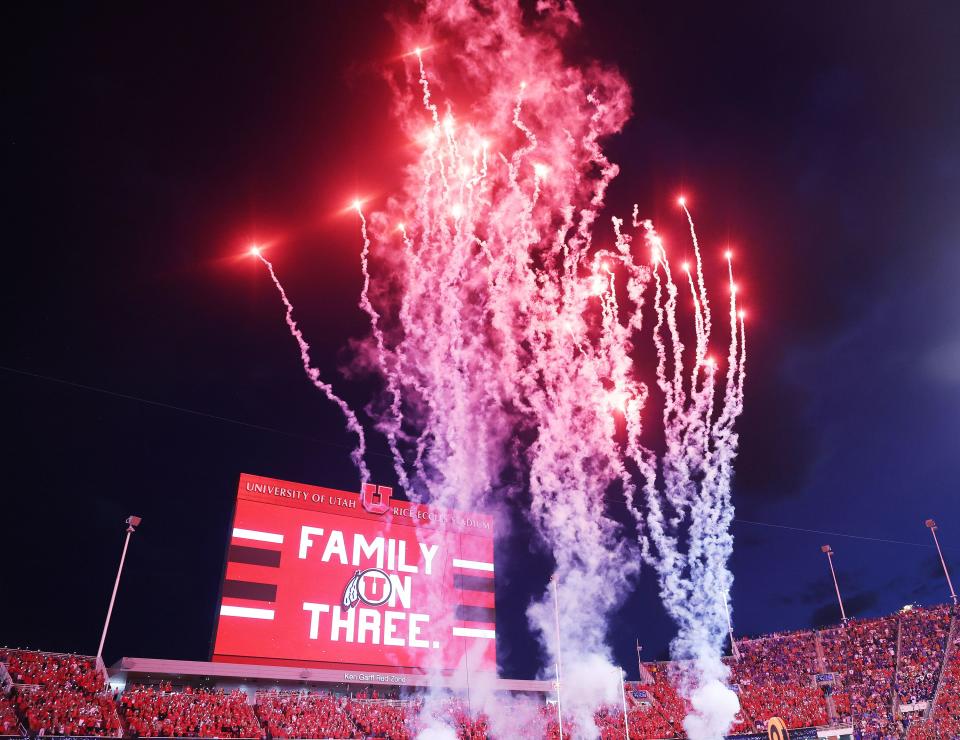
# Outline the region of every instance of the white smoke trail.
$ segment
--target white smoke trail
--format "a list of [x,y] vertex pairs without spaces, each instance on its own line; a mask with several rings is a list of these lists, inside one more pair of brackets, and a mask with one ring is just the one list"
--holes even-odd
[[[546,3],[541,27],[530,29],[510,2],[492,2],[484,13],[463,2],[427,2],[418,24],[404,29],[411,41],[431,35],[462,51],[449,57],[430,57],[441,74],[476,85],[467,123],[439,110],[424,55],[418,48],[415,74],[420,100],[404,95],[398,81],[400,119],[425,147],[409,173],[405,195],[375,217],[373,230],[386,246],[397,237],[393,222],[402,221],[402,247],[384,267],[410,276],[395,307],[402,330],[385,339],[376,326],[378,311],[367,305],[380,358],[386,340],[397,359],[395,377],[384,360],[384,374],[416,411],[405,420],[420,429],[414,453],[415,494],[441,506],[464,509],[494,506],[505,468],[521,463],[532,500],[529,515],[554,557],[561,611],[558,645],[549,592],[533,602],[528,613],[552,664],[562,661],[570,715],[582,734],[591,735],[593,708],[616,697],[616,682],[596,678],[611,675],[606,621],[628,592],[639,565],[638,554],[606,510],[604,495],[612,485],[621,484],[641,528],[640,551],[657,568],[665,604],[680,626],[674,654],[691,665],[684,687],[695,709],[689,723],[695,737],[709,737],[727,721],[720,649],[725,631],[716,629],[717,603],[724,603],[729,589],[729,484],[736,441],[731,429],[740,407],[744,359],[734,297],[727,380],[719,416],[715,421],[716,362],[708,354],[712,323],[699,240],[684,202],[696,259],[696,279],[688,272],[694,315],[696,346],[687,388],[678,306],[679,293],[664,246],[648,221],[643,225],[653,267],[637,261],[621,220],[613,219],[617,251],[592,251],[593,229],[608,186],[619,169],[604,156],[598,141],[624,122],[629,98],[623,81],[611,70],[570,68],[561,61],[558,41],[577,17]],[[641,446],[642,412],[649,395],[632,356],[642,327],[644,293],[651,280],[655,283],[657,382],[664,395],[665,450],[659,455]],[[629,304],[624,314],[615,288],[623,273]],[[626,455],[616,432],[621,414],[627,427]],[[644,491],[643,508],[632,503],[635,489]],[[509,439],[526,436],[531,442],[517,448]]]
[[[684,723],[688,734],[693,740],[712,740],[724,736],[739,708],[737,698],[724,684],[729,672],[720,659],[727,623],[726,608],[732,577],[726,566],[733,548],[729,528],[733,513],[730,489],[737,439],[732,426],[742,410],[742,385],[739,379],[745,375],[745,332],[741,315],[739,327],[735,287],[728,255],[728,272],[730,279],[730,340],[726,381],[720,413],[714,422],[715,363],[708,358],[702,362],[702,386],[698,389],[698,367],[703,348],[709,344],[709,319],[696,320],[698,351],[688,397],[676,382],[667,382],[666,359],[659,328],[666,312],[668,325],[676,307],[668,301],[657,313],[661,315],[654,333],[659,350],[658,381],[668,400],[663,414],[667,443],[660,464],[663,481],[663,497],[649,481],[654,474],[649,463],[651,457],[634,444],[634,453],[646,470],[647,521],[654,552],[648,557],[658,571],[664,605],[678,623],[679,632],[672,644],[672,656],[682,664],[681,687],[692,703],[692,711]],[[648,223],[646,233],[653,250],[664,255],[662,242]],[[682,365],[682,355],[674,350],[674,371]],[[683,204],[695,240],[692,217]],[[701,311],[694,296],[695,314]]]
[[311,383],[339,408],[345,417],[347,428],[357,436],[357,447],[351,452],[351,457],[360,474],[361,488],[369,481],[370,475],[365,462],[366,443],[364,431],[356,416],[345,401],[334,392],[332,386],[322,380],[318,369],[313,366],[309,352],[310,348],[293,318],[293,306],[276,274],[272,263],[264,256],[259,248],[254,247],[251,251],[266,267],[286,309],[285,319],[290,332],[297,343],[303,368]]
[[360,306],[369,317],[375,342],[378,362],[386,377],[388,394],[390,398],[390,414],[383,420],[382,425],[393,460],[394,470],[401,488],[408,489],[409,483],[402,456],[399,450],[397,439],[402,423],[401,400],[396,362],[388,362],[383,333],[379,325],[380,317],[370,300],[369,295],[370,282],[369,263],[370,240],[368,236],[366,219],[358,201],[356,208],[361,221],[361,231],[363,243],[361,254],[361,268],[363,276],[363,283],[360,300]]
[[[552,599],[546,588],[527,608],[549,666],[562,664],[564,708],[580,737],[596,737],[593,712],[600,705],[618,702],[619,686],[607,638],[609,620],[631,589],[643,560],[654,565],[666,609],[679,625],[671,652],[684,668],[681,688],[693,708],[684,726],[694,740],[721,737],[736,712],[737,697],[725,686],[727,670],[720,659],[727,627],[724,609],[732,579],[726,565],[732,548],[730,484],[738,440],[732,428],[742,408],[745,359],[744,324],[731,283],[731,338],[722,393],[717,387],[717,362],[709,355],[712,321],[700,246],[690,212],[683,203],[696,255],[696,282],[688,270],[695,338],[691,367],[685,367],[680,295],[664,243],[635,207],[632,222],[644,238],[636,243],[621,219],[613,219],[614,249],[595,249],[593,230],[618,167],[606,158],[599,142],[622,127],[631,106],[628,87],[617,72],[594,65],[579,69],[564,62],[560,43],[579,21],[569,2],[539,2],[537,22],[529,24],[511,0],[489,0],[480,10],[471,0],[426,0],[417,21],[400,29],[411,48],[433,37],[444,41],[437,53],[415,50],[416,63],[395,81],[398,120],[422,151],[407,171],[403,193],[361,222],[363,286],[359,303],[370,319],[374,356],[387,383],[380,428],[387,437],[398,479],[413,499],[449,509],[493,511],[511,501],[516,487],[509,478],[520,470],[531,501],[527,516],[553,558],[560,610],[558,639]],[[637,355],[644,337],[643,308],[652,303],[656,384],[663,396],[664,450],[651,450],[642,444],[644,410],[650,396]],[[355,417],[310,364],[307,345],[292,319],[292,308],[269,263],[262,257],[279,289],[309,378],[340,406],[360,441],[358,464],[362,466],[363,436]],[[424,702],[422,736],[448,736],[453,727],[437,693]],[[607,495],[620,487],[641,535],[635,543],[608,511]],[[439,605],[443,589],[429,582],[428,608]],[[370,291],[378,278],[400,286],[394,291]],[[437,656],[424,667],[436,673],[441,667]]]

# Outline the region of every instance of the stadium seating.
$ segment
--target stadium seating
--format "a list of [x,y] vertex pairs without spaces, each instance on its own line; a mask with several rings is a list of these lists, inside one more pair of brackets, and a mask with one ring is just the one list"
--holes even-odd
[[852,620],[845,626],[823,631],[821,635],[827,669],[839,675],[844,688],[849,692],[853,724],[866,737],[885,736],[889,733],[896,737],[900,731],[893,717],[893,686],[896,658],[897,615],[871,620]]
[[792,727],[818,726],[828,724],[827,704],[824,694],[815,684],[815,675],[819,672],[815,633],[809,630],[790,633],[772,635],[760,638],[738,641],[739,659],[727,661],[731,671],[731,681],[739,686],[742,715],[734,728],[734,732],[754,732],[763,729],[763,722],[771,716],[780,716]]
[[487,736],[488,718],[481,713],[472,717],[465,703],[457,699],[451,699],[443,703],[442,708],[438,714],[440,718],[445,720],[456,728],[459,740],[484,740]]
[[106,684],[104,674],[97,666],[95,658],[75,655],[22,650],[0,650],[0,662],[4,663],[14,683],[33,685],[67,687],[89,694],[94,694],[103,690]]
[[738,684],[808,684],[810,677],[818,673],[815,634],[809,630],[787,634],[776,635],[755,639],[738,641],[739,660],[729,662],[732,671],[731,680]]
[[[671,727],[653,705],[646,708],[637,707],[628,708],[628,719],[631,738],[675,738],[684,737],[682,730],[682,724],[677,728]],[[625,731],[622,710],[618,708],[600,709],[595,715],[595,722],[600,732],[601,740],[617,740],[624,737]]]
[[836,720],[840,725],[848,726],[852,723],[851,704],[850,692],[840,689],[832,692]]
[[0,696],[0,735],[20,735],[19,726],[20,724],[16,712],[14,702],[4,696]]
[[801,727],[820,726],[828,724],[827,708],[822,690],[813,685],[789,685],[771,684],[751,686],[747,691],[741,686],[741,702],[744,713],[753,719],[754,725],[751,731],[762,728],[764,720],[772,716],[779,716],[791,727]]
[[[282,692],[273,691],[257,693],[255,711],[263,729],[269,738],[354,738],[361,737],[359,728],[351,718],[355,716],[348,699],[328,693]],[[400,736],[395,737],[388,733],[388,723],[369,721],[363,729],[364,733],[402,740]]]
[[[541,737],[545,740],[560,740],[560,725],[558,720],[556,707],[543,706],[535,720],[524,727],[522,735],[530,737]],[[571,736],[575,729],[571,717],[564,717],[564,729],[565,737]]]
[[917,721],[909,726],[907,736],[910,740],[938,740],[942,738],[960,738],[960,638],[956,634],[949,650],[949,656],[940,681],[940,689],[936,696],[936,701],[929,719]]
[[26,729],[33,734],[42,730],[47,734],[82,736],[120,736],[121,727],[114,703],[106,690],[105,674],[98,666],[94,657],[24,650],[0,650],[0,658],[14,683],[11,703]]
[[939,679],[951,624],[951,608],[944,606],[931,609],[915,608],[902,614],[900,620],[900,647],[895,686],[900,702],[909,704],[931,700]]
[[77,736],[101,736],[118,737],[122,733],[113,702],[108,694],[91,696],[73,689],[45,685],[33,687],[17,687],[16,692],[16,705],[30,732],[36,733],[43,729],[45,734]]
[[[486,740],[490,721],[484,714],[473,715],[463,701],[453,698],[425,706],[425,698],[383,698],[372,688],[351,696],[326,692],[262,690],[252,705],[246,693],[186,687],[176,690],[168,683],[152,687],[132,686],[115,698],[107,692],[104,672],[92,657],[2,649],[0,658],[15,683],[9,697],[0,696],[0,734],[19,734],[22,726],[33,735],[256,738],[382,738],[386,740],[411,740],[434,719],[455,730],[459,740]],[[764,719],[777,714],[791,727],[830,726],[827,697],[832,697],[833,725],[853,725],[861,738],[905,738],[912,740],[960,737],[960,632],[953,624],[953,607],[916,608],[878,619],[858,620],[824,630],[772,635],[738,641],[738,659],[725,659],[742,703],[732,734],[762,731]],[[627,685],[629,734],[635,738],[684,738],[683,721],[689,706],[678,690],[677,664],[645,663],[646,683]],[[520,736],[560,740],[556,707],[542,705],[528,720]],[[593,717],[602,740],[622,738],[625,724],[621,705],[599,708]],[[816,685],[816,673],[835,672],[838,681],[826,693]],[[564,717],[564,737],[576,733],[573,721]],[[900,705],[919,703],[916,710],[901,717]]]
[[359,700],[349,703],[349,711],[354,724],[366,735],[394,740],[410,740],[412,733],[409,725],[410,717],[418,715],[418,707],[399,702],[382,702],[371,700]]
[[119,701],[121,714],[131,737],[207,737],[230,738],[259,738],[264,735],[244,692],[238,691],[227,693],[221,690],[194,689],[190,687],[176,692],[168,685],[163,687],[134,687],[123,692]]
[[638,732],[649,733],[649,737],[668,738],[676,738],[683,737],[683,719],[686,714],[687,704],[678,693],[674,682],[669,675],[670,663],[653,663],[647,667],[654,680],[654,684],[640,687],[649,691],[652,701],[651,709],[630,712],[628,717],[633,727],[634,717],[638,719]]

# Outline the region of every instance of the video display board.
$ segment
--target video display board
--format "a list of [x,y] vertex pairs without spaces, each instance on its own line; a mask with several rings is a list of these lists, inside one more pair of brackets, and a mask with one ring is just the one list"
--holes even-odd
[[493,519],[481,514],[448,511],[392,500],[390,488],[368,485],[361,494],[241,474],[213,651],[213,660],[356,670],[388,670],[395,673],[418,672],[431,667],[452,671],[466,659],[470,670],[496,672],[493,536]]

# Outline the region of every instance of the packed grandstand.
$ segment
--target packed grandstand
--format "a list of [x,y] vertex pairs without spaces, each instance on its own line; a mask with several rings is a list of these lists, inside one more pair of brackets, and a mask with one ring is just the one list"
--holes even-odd
[[[425,718],[423,693],[389,687],[312,687],[308,690],[288,690],[281,686],[234,690],[160,680],[151,685],[131,684],[118,688],[109,669],[92,657],[5,648],[0,653],[0,735],[49,736],[276,738],[384,738],[402,740],[415,737]],[[736,655],[727,659],[742,706],[732,734],[757,733],[770,716],[781,716],[790,728],[849,727],[860,738],[960,738],[960,640],[953,606],[912,607],[882,618],[849,621],[846,625],[738,640]],[[682,738],[686,705],[676,689],[673,665],[661,662],[640,664],[641,680],[626,685],[627,724],[631,738]],[[471,712],[466,697],[450,697],[431,703],[429,711],[467,740],[487,738],[489,720],[484,714]],[[560,736],[556,710],[544,697],[522,736],[553,738]],[[606,740],[626,735],[622,705],[599,708],[594,717],[600,736]],[[564,721],[566,734],[572,734],[571,720]]]

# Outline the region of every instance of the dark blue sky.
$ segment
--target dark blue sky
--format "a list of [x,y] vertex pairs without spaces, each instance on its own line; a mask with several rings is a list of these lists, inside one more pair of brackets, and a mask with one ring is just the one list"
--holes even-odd
[[[358,187],[390,192],[406,156],[387,114],[389,98],[379,70],[396,51],[380,2],[344,3],[4,8],[9,84],[4,91],[5,247],[0,392],[5,416],[3,532],[8,564],[0,643],[94,652],[128,513],[145,516],[131,551],[106,656],[206,657],[236,478],[243,471],[341,488],[355,487],[340,417],[303,379],[275,294],[256,265],[233,258],[251,238],[283,239],[272,255],[327,377],[334,378],[350,338],[362,336],[356,223],[336,212]],[[584,33],[569,50],[573,58],[599,57],[620,67],[635,89],[634,118],[608,148],[623,169],[610,200],[621,211],[635,201],[669,233],[683,228],[672,202],[682,188],[690,198],[705,244],[736,243],[750,310],[750,368],[735,495],[739,519],[912,543],[895,544],[736,523],[734,606],[737,633],[750,634],[835,621],[838,616],[820,544],[831,543],[851,614],[866,615],[946,599],[946,588],[922,520],[935,516],[960,579],[960,509],[954,489],[960,473],[960,295],[960,208],[960,7],[950,3],[876,3],[856,9],[834,3],[709,5],[583,2]],[[501,660],[506,674],[526,677],[536,669],[521,613],[527,596],[547,576],[544,562],[528,573],[526,532],[519,528],[504,541],[498,565]],[[614,623],[616,655],[629,666],[636,634],[650,657],[662,655],[672,632],[648,572]],[[34,377],[55,378],[167,404],[153,405]],[[341,381],[352,404],[361,408],[369,388]],[[246,422],[246,426],[175,410],[167,405]],[[389,480],[389,466],[373,458],[379,480]]]

